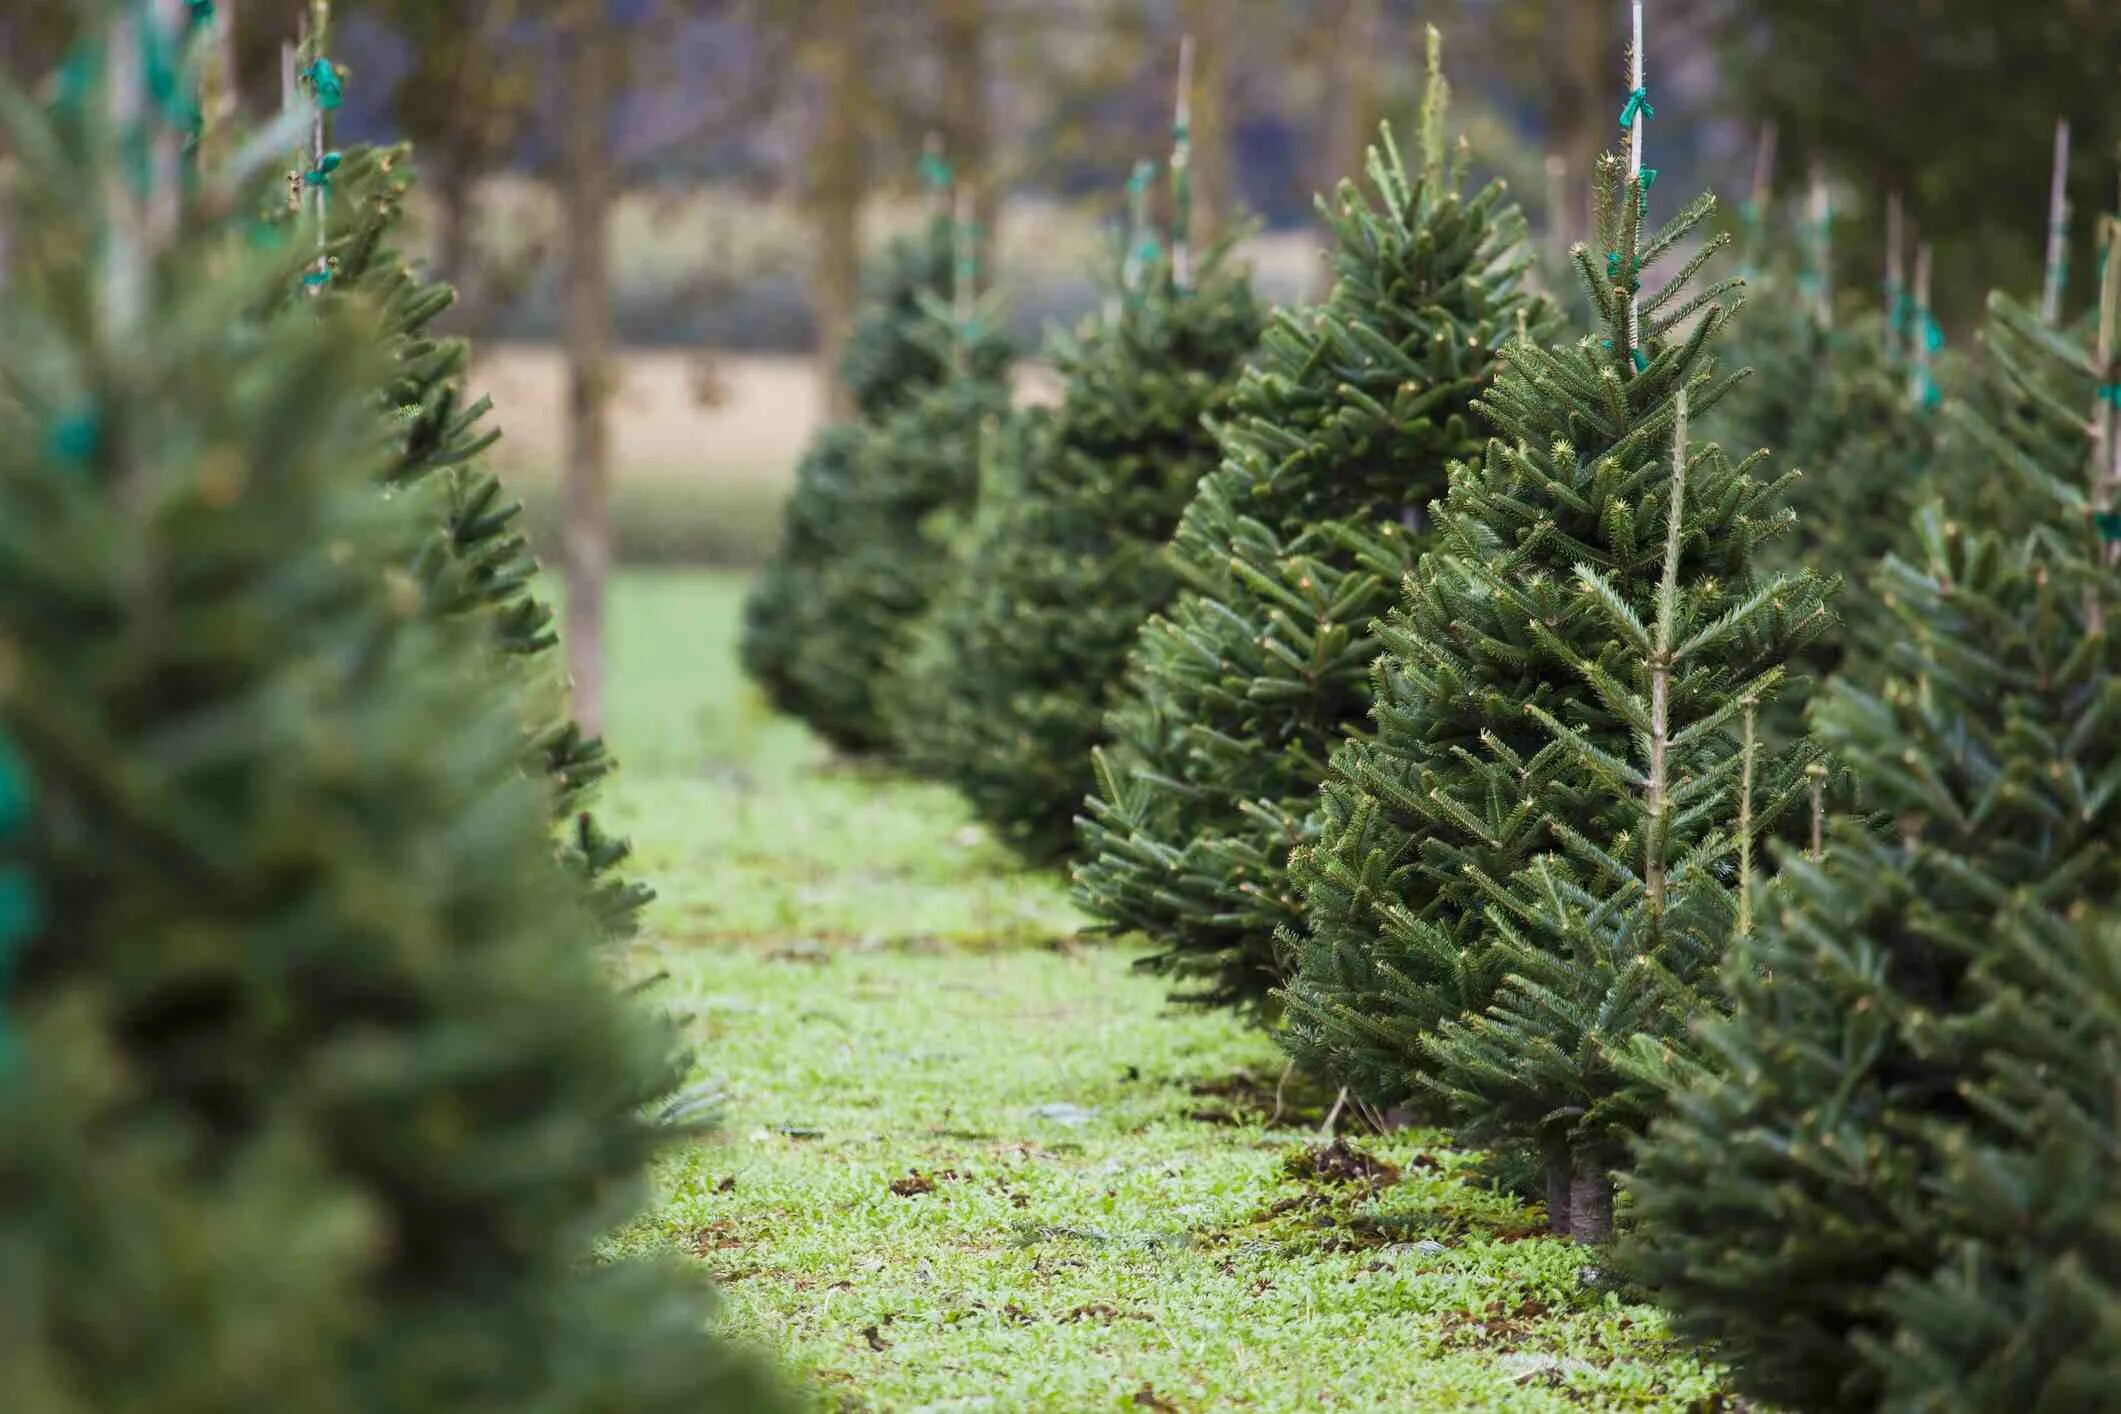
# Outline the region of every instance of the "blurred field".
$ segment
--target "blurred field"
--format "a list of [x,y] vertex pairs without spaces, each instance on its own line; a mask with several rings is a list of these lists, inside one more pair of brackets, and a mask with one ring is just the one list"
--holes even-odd
[[[621,354],[611,406],[613,488],[611,513],[615,550],[623,564],[746,568],[763,562],[780,534],[780,511],[797,462],[823,417],[822,388],[813,359],[775,355],[712,356],[676,349],[634,349]],[[495,400],[495,422],[506,434],[494,457],[496,468],[524,503],[533,538],[549,561],[557,551],[559,473],[565,455],[566,385],[562,355],[555,345],[500,343],[484,348],[472,384]],[[1018,368],[1019,401],[1051,400],[1057,383],[1045,365],[1026,363]]]
[[[758,563],[778,536],[779,510],[797,460],[822,416],[821,390],[813,362],[805,358],[768,356],[707,359],[679,350],[635,350],[623,355],[611,404],[613,484],[612,521],[616,553],[627,563],[741,566]],[[559,471],[565,451],[566,386],[558,348],[542,345],[497,345],[481,356],[473,385],[494,397],[497,423],[505,433],[495,466],[525,503],[533,536],[548,554],[556,547]]]

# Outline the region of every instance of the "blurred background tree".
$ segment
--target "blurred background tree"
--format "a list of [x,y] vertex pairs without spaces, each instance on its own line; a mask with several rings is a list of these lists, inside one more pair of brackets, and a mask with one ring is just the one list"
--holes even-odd
[[[619,557],[756,561],[798,452],[837,397],[826,376],[849,329],[863,261],[920,220],[918,162],[932,137],[976,196],[983,282],[1001,286],[1011,336],[1029,349],[1049,322],[1071,323],[1096,300],[1091,268],[1133,162],[1165,149],[1182,37],[1194,34],[1198,236],[1225,220],[1258,219],[1245,251],[1263,295],[1284,303],[1322,294],[1327,275],[1312,197],[1348,174],[1379,119],[1412,115],[1421,25],[1435,22],[1460,60],[1458,90],[1476,176],[1508,179],[1550,253],[1582,233],[1591,159],[1618,138],[1620,0],[904,0],[593,0],[613,68],[596,180],[608,188],[608,317],[613,355],[611,522]],[[1936,311],[1954,337],[1970,328],[1991,285],[2029,294],[2038,277],[2052,123],[2074,121],[2075,270],[2067,309],[2080,309],[2089,274],[2085,218],[2113,203],[2112,159],[2121,135],[2121,6],[2087,0],[1654,0],[1656,101],[1689,121],[1659,129],[1665,181],[1744,194],[1763,125],[1777,126],[1781,158],[1770,189],[1792,197],[1818,165],[1834,197],[1838,289],[1876,289],[1886,197],[1903,192],[1911,226],[1935,245]],[[412,217],[431,271],[463,287],[449,329],[478,337],[511,437],[507,455],[546,547],[556,546],[566,448],[564,200],[566,0],[336,0],[334,53],[349,75],[340,142],[410,137],[425,175]],[[305,0],[218,0],[239,34],[240,97],[253,118],[279,102],[279,55]],[[66,44],[68,0],[7,0],[0,8],[0,57],[19,76],[47,75]],[[629,490],[664,471],[695,511]],[[649,389],[642,369],[674,363],[681,374]],[[1769,206],[1770,227],[1792,224],[1801,202]],[[700,420],[762,412],[739,428]]]

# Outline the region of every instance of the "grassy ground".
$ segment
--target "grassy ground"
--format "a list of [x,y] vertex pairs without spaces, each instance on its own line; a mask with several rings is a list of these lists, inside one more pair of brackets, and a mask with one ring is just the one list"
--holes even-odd
[[1302,1165],[1320,1097],[1301,1095],[1274,1121],[1274,1048],[1221,1016],[1171,1011],[1123,950],[1066,941],[1076,921],[1057,880],[1016,872],[946,792],[836,767],[797,727],[764,714],[733,667],[738,583],[709,575],[633,575],[616,596],[613,739],[627,767],[611,803],[663,895],[631,965],[668,977],[652,994],[681,1019],[702,1079],[728,1090],[725,1128],[667,1158],[658,1209],[616,1242],[698,1261],[721,1282],[732,1330],[775,1348],[821,1410],[1167,1410],[1703,1409],[1716,1407],[1716,1373],[1667,1340],[1660,1317],[1587,1283],[1583,1250],[1541,1236],[1538,1214],[1472,1180],[1473,1159],[1421,1131],[1364,1139],[1311,1170]]

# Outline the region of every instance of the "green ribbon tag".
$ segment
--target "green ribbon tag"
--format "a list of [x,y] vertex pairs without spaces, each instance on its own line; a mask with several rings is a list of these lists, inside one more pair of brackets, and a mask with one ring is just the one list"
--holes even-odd
[[342,106],[344,99],[343,83],[335,66],[327,59],[319,57],[309,66],[305,76],[313,91],[319,108],[329,112]]

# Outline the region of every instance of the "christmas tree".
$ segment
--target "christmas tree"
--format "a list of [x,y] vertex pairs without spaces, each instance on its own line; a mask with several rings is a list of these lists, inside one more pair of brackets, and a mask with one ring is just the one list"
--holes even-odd
[[1939,1223],[1951,1236],[1945,1261],[1932,1273],[1895,1274],[1884,1302],[1895,1328],[1892,1344],[1871,1352],[1884,1368],[1887,1406],[1951,1409],[2099,1409],[2121,1388],[2121,1192],[2113,1178],[2121,1158],[2121,1000],[2121,930],[2111,912],[2071,920],[2044,915],[2010,917],[1988,941],[1989,970],[2029,981],[1991,989],[1966,1033],[1967,1054],[1981,1057],[1971,1096],[1985,1124],[1957,1145],[1946,1144],[1932,1192],[1939,1196]]
[[[1960,376],[1959,364],[1944,355],[1941,330],[1896,274],[1890,275],[1883,308],[1833,296],[1829,210],[1818,188],[1812,212],[1794,238],[1779,238],[1766,224],[1764,209],[1748,222],[1748,314],[1733,327],[1732,362],[1752,369],[1752,376],[1723,403],[1708,429],[1713,438],[1736,449],[1766,449],[1798,475],[1788,497],[1798,525],[1777,543],[1774,564],[1842,574],[1853,586],[1839,603],[1841,622],[1806,653],[1801,667],[1819,681],[1841,670],[1872,609],[1862,587],[1871,567],[1888,552],[1911,547],[1915,509],[1937,489],[1942,428],[1935,406]],[[1791,740],[1803,732],[1801,695],[1786,694],[1767,706],[1763,727],[1773,739]],[[1905,350],[1918,338],[1923,344],[1928,369],[1914,368]]]
[[[870,684],[855,675],[878,671],[848,614],[871,615],[865,593],[880,588],[894,607],[882,610],[896,641],[902,625],[926,603],[934,574],[933,559],[892,562],[891,554],[945,532],[950,511],[963,512],[977,480],[962,427],[978,425],[978,408],[1004,396],[1012,353],[993,323],[938,310],[974,273],[960,267],[966,232],[948,215],[948,167],[924,163],[931,214],[921,232],[895,240],[868,281],[864,306],[842,356],[839,372],[856,417],[822,431],[799,464],[787,507],[782,545],[747,597],[742,652],[745,669],[778,708],[809,721],[844,749],[869,752],[885,744]],[[885,450],[870,454],[870,435],[903,413],[915,418]],[[863,650],[863,665],[841,665],[834,656],[852,643]],[[924,450],[918,441],[922,427],[940,431],[947,445]],[[842,560],[857,557],[861,568],[842,573]]]
[[12,1410],[757,1409],[773,1400],[749,1365],[703,1334],[699,1299],[677,1279],[632,1263],[585,1266],[593,1239],[627,1216],[657,1134],[638,1107],[670,1084],[667,1035],[641,1025],[598,969],[580,888],[553,859],[542,789],[522,775],[515,701],[486,665],[483,625],[426,614],[409,570],[418,526],[373,493],[393,453],[372,392],[389,371],[388,338],[350,304],[277,302],[293,264],[185,199],[177,138],[160,101],[176,52],[146,4],[125,6],[76,75],[76,104],[48,122],[17,95],[0,96],[16,178],[0,204],[12,242],[0,338],[0,634],[9,667],[0,708],[0,815],[7,819],[0,925],[13,946],[3,1005],[16,1042],[0,1102],[0,1406]]
[[1279,980],[1273,938],[1298,915],[1285,870],[1334,745],[1366,723],[1373,619],[1387,611],[1415,558],[1425,507],[1442,492],[1447,464],[1479,451],[1469,407],[1490,381],[1499,345],[1547,322],[1547,309],[1526,293],[1525,218],[1496,183],[1467,198],[1444,134],[1447,98],[1433,29],[1419,168],[1410,178],[1389,130],[1369,157],[1370,197],[1349,181],[1319,209],[1335,239],[1336,286],[1319,308],[1277,314],[1232,398],[1220,437],[1221,466],[1205,478],[1182,518],[1169,555],[1187,587],[1168,612],[1145,625],[1110,717],[1076,875],[1078,899],[1112,931],[1139,930],[1158,947],[1148,965],[1182,980],[1198,1000],[1259,1010]]
[[1999,295],[1990,302],[1982,403],[1948,406],[1958,434],[1990,454],[1990,478],[2045,513],[2031,532],[2000,531],[1940,503],[1923,509],[1916,554],[1887,560],[1873,583],[1895,622],[1875,689],[1843,679],[1813,709],[1820,740],[1855,772],[1865,816],[1838,821],[1822,862],[1793,861],[1778,899],[1730,961],[1731,1016],[1706,1028],[1700,1051],[1652,1056],[1674,1088],[1670,1114],[1639,1154],[1633,1185],[1642,1222],[1633,1264],[1674,1308],[1679,1326],[1723,1349],[1747,1392],[1802,1408],[2098,1408],[2114,1387],[2113,1053],[2113,933],[2100,919],[2121,883],[2121,762],[2109,721],[2121,701],[2121,651],[2109,625],[2121,611],[2111,546],[2121,265],[2109,261],[2093,348]]
[[938,568],[946,563],[976,498],[984,429],[1010,411],[1005,365],[976,373],[972,349],[986,338],[978,314],[929,303],[920,332],[941,348],[959,350],[959,371],[926,390],[864,434],[847,455],[840,477],[820,482],[799,525],[822,548],[810,571],[806,628],[790,638],[780,671],[797,688],[807,721],[843,751],[876,752],[891,746],[885,699],[896,667],[910,650],[916,626],[947,578]]
[[[1339,748],[1324,786],[1318,840],[1292,856],[1308,926],[1289,938],[1299,966],[1287,992],[1287,1043],[1294,1057],[1378,1100],[1437,1094],[1470,1130],[1541,1153],[1555,1226],[1567,1228],[1567,1184],[1582,1177],[1595,1209],[1616,1137],[1632,1123],[1609,1052],[1639,1027],[1668,1020],[1655,998],[1618,1031],[1598,1009],[1616,963],[1639,954],[1685,981],[1701,969],[1676,920],[1699,911],[1684,899],[1730,855],[1744,760],[1737,721],[1826,617],[1816,580],[1766,572],[1763,547],[1793,523],[1756,457],[1734,464],[1712,448],[1672,449],[1683,409],[1712,410],[1739,375],[1719,376],[1711,357],[1736,281],[1691,294],[1692,278],[1726,241],[1705,241],[1660,288],[1642,289],[1642,272],[1686,241],[1714,210],[1705,195],[1652,233],[1646,224],[1652,174],[1638,166],[1647,93],[1639,78],[1621,118],[1637,135],[1633,158],[1602,157],[1597,174],[1599,253],[1579,247],[1573,256],[1603,335],[1560,347],[1506,344],[1495,386],[1477,405],[1498,431],[1478,460],[1453,467],[1429,549],[1380,635],[1374,736]],[[1494,1083],[1475,1045],[1484,1035],[1527,1048],[1522,1089]],[[1558,1034],[1575,1034],[1582,1049],[1560,1058],[1543,1054]],[[1761,761],[1778,794],[1798,763]]]
[[948,740],[927,739],[911,748],[919,763],[964,790],[978,813],[1003,839],[1033,861],[1058,860],[1074,846],[1074,818],[1092,784],[1090,751],[1100,742],[1109,692],[1145,619],[1170,602],[1178,583],[1163,549],[1201,477],[1215,462],[1213,419],[1224,409],[1240,366],[1259,335],[1261,315],[1245,277],[1231,266],[1226,247],[1209,251],[1192,273],[1184,246],[1155,250],[1122,296],[1117,314],[1092,323],[1084,338],[1058,340],[1052,355],[1066,386],[1060,405],[1029,442],[1003,505],[982,508],[960,570],[937,601],[913,670],[940,675],[953,702]]
[[394,241],[415,176],[406,148],[370,148],[328,155],[311,169],[310,184],[328,184],[328,297],[359,299],[380,312],[391,356],[379,394],[395,428],[393,455],[381,478],[391,491],[431,482],[437,490],[417,503],[438,516],[438,534],[428,539],[414,567],[434,613],[475,615],[488,626],[525,700],[526,752],[548,778],[568,857],[589,881],[606,936],[629,937],[652,891],[618,873],[631,847],[603,832],[589,806],[598,785],[617,765],[602,740],[586,735],[568,712],[552,611],[534,589],[539,566],[520,527],[521,506],[480,458],[501,436],[486,422],[491,402],[468,393],[470,349],[466,340],[438,335],[432,325],[455,301],[453,288],[420,275]]

